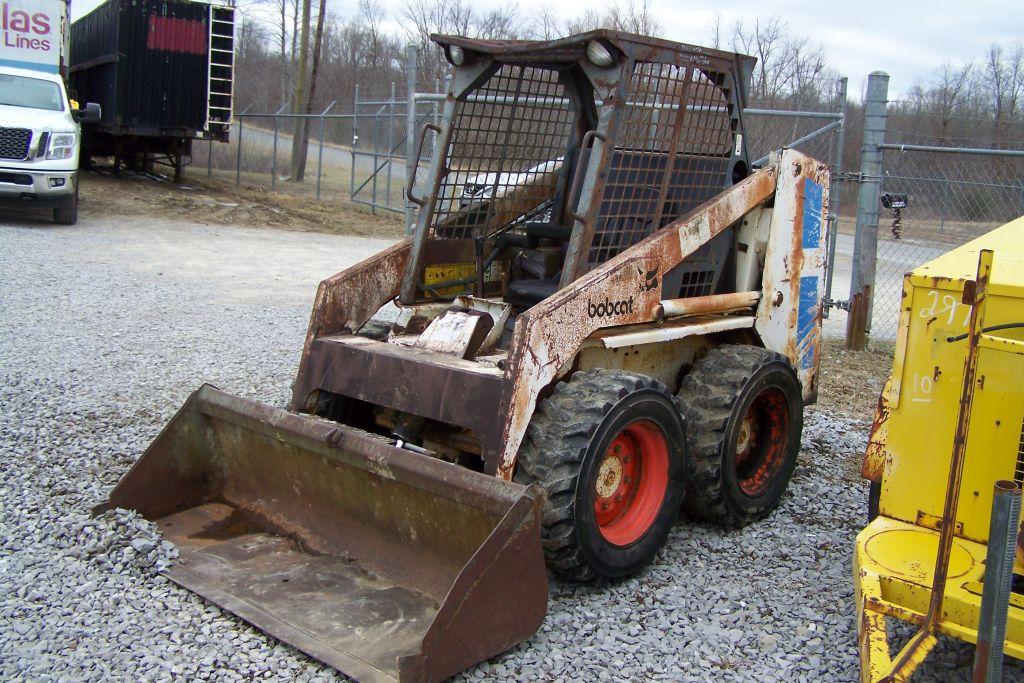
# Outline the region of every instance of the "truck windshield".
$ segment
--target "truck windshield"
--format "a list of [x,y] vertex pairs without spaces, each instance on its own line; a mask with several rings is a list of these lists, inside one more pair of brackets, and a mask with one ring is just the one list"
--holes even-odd
[[41,79],[7,74],[0,74],[0,105],[6,105],[55,111],[63,111],[64,105],[61,89],[58,83]]

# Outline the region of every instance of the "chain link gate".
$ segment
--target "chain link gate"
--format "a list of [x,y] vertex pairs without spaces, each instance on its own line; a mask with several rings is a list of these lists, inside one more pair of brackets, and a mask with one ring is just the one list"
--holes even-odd
[[[899,322],[904,274],[933,259],[1024,214],[1024,150],[945,146],[915,142],[936,137],[900,124],[900,111],[889,114],[888,75],[880,71],[870,75],[867,90],[861,172],[851,177],[859,184],[857,225],[855,233],[849,302],[840,305],[848,310],[847,347],[863,348],[869,334],[875,339],[894,340]],[[885,142],[889,118],[894,119],[894,136],[905,141]]]

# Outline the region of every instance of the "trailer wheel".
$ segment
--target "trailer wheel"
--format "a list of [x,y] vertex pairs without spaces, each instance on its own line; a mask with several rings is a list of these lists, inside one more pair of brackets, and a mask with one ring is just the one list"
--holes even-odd
[[541,530],[548,567],[562,578],[581,581],[602,577],[617,578],[633,573],[647,565],[664,544],[678,511],[685,479],[686,453],[684,424],[673,396],[665,386],[649,377],[621,371],[595,370],[578,373],[555,387],[553,394],[538,406],[519,452],[515,482],[540,485],[548,493]]
[[53,208],[53,223],[61,225],[73,225],[77,223],[78,189],[76,184],[75,192],[66,199],[62,201],[60,205]]
[[803,417],[803,405],[799,381],[789,361],[780,354],[753,346],[725,345],[712,349],[699,360],[683,381],[678,396],[688,429],[688,447],[691,465],[687,479],[684,509],[691,517],[732,527],[742,526],[766,516],[778,505],[791,477],[799,451]]

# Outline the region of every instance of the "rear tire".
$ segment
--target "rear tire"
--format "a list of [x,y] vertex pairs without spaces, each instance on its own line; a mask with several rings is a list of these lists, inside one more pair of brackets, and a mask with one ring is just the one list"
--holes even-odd
[[515,482],[540,485],[547,493],[542,525],[542,537],[547,564],[553,572],[566,579],[584,581],[599,577],[616,578],[632,574],[648,564],[665,542],[681,501],[686,468],[685,429],[674,398],[665,386],[649,377],[616,370],[593,370],[578,373],[556,386],[553,393],[538,406],[519,452]]
[[75,192],[66,199],[62,201],[60,205],[53,208],[53,223],[61,225],[74,225],[77,221],[78,189],[76,184]]
[[712,349],[702,357],[684,379],[678,395],[688,428],[688,449],[691,465],[687,482],[684,509],[690,517],[731,527],[740,527],[767,516],[779,503],[787,487],[797,460],[802,429],[803,405],[799,380],[787,359],[780,354],[753,346],[725,345]]

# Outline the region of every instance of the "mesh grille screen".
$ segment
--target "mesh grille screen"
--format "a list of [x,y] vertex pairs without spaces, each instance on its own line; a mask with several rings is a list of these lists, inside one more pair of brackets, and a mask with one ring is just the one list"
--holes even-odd
[[639,62],[634,68],[618,144],[613,155],[605,189],[599,208],[589,259],[590,268],[600,264],[711,198],[723,188],[732,144],[732,128],[728,108],[728,92],[724,90],[725,74],[659,63]]
[[678,296],[681,298],[704,296],[712,293],[712,286],[714,282],[715,270],[706,270],[704,271],[691,271],[683,274],[680,289]]
[[9,159],[27,159],[31,136],[31,130],[22,128],[12,128],[0,127],[0,158]]
[[519,220],[526,215],[543,213],[542,207],[553,197],[568,145],[575,128],[575,113],[556,71],[515,65],[503,65],[485,84],[458,103],[452,129],[448,159],[449,173],[442,180],[437,196],[432,223],[433,237],[450,239],[469,237],[475,234],[490,234]]

